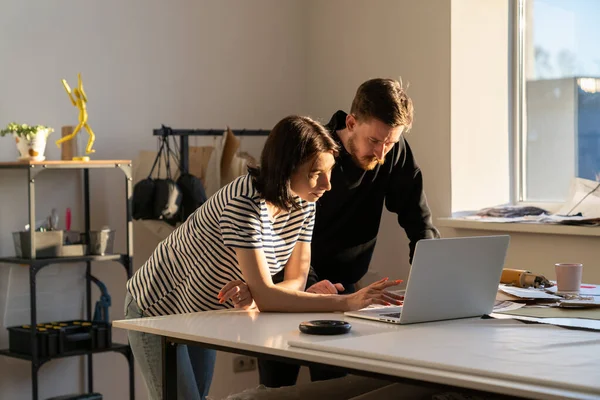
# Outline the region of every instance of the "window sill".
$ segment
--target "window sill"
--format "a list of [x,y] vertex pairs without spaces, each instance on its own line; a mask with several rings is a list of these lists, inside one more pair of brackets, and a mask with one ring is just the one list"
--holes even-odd
[[436,225],[439,227],[444,227],[458,229],[478,230],[527,233],[582,236],[600,237],[600,227],[592,227],[534,223],[504,223],[492,222],[474,221],[451,217],[449,218],[438,218]]

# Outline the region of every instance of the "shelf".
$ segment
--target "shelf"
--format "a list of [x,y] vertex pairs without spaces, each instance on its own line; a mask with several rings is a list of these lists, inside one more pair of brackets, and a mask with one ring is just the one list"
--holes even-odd
[[56,169],[67,169],[71,168],[74,169],[97,168],[113,168],[122,165],[130,165],[132,160],[91,160],[86,162],[80,161],[56,160],[34,161],[25,160],[27,161],[0,162],[0,169],[28,169],[33,168]]
[[[78,263],[86,262],[86,281],[85,289],[86,297],[85,314],[89,320],[92,314],[91,283],[95,279],[92,273],[92,262],[115,262],[121,264],[125,269],[128,279],[132,274],[133,241],[132,231],[133,227],[131,214],[133,185],[131,160],[97,160],[83,161],[61,160],[46,160],[38,162],[23,160],[25,161],[0,162],[0,170],[12,169],[25,176],[28,187],[27,196],[28,215],[30,221],[35,221],[36,207],[35,201],[36,197],[37,176],[49,170],[72,170],[77,172],[81,171],[83,194],[83,218],[86,232],[90,230],[90,212],[91,208],[90,183],[90,170],[118,170],[125,175],[126,249],[126,254],[92,255],[64,257],[40,258],[0,257],[0,264],[26,266],[29,270],[30,280],[29,295],[33,305],[30,310],[31,321],[36,322],[36,290],[36,274],[42,269],[53,264]],[[94,378],[93,354],[111,352],[117,352],[123,354],[128,362],[129,372],[129,400],[135,400],[135,394],[133,355],[128,345],[116,343],[112,343],[109,347],[101,349],[75,351],[47,357],[38,357],[34,360],[31,355],[12,352],[8,349],[0,350],[0,356],[4,356],[28,361],[32,364],[31,383],[31,400],[36,400],[40,399],[38,372],[39,368],[45,363],[54,359],[78,356],[85,356],[87,363],[87,392],[93,392]]]
[[528,233],[537,234],[570,235],[579,236],[600,237],[600,227],[594,226],[578,226],[555,224],[531,223],[504,223],[490,222],[467,220],[459,218],[439,218],[435,221],[437,226],[451,228],[490,231]]
[[93,255],[81,256],[65,257],[47,258],[29,259],[13,257],[0,257],[0,263],[15,264],[34,266],[39,266],[53,264],[71,263],[91,261],[115,261],[123,263],[123,262],[128,256],[123,254],[111,254],[107,255]]
[[[100,349],[88,350],[80,350],[56,355],[49,357],[40,357],[38,358],[40,365],[44,363],[54,359],[93,354],[111,352],[119,352],[125,354],[128,352],[129,346],[124,344],[117,343],[113,343],[110,347]],[[20,359],[28,361],[32,361],[32,356],[25,354],[12,352],[8,349],[0,350],[0,356],[3,356]]]
[[[90,392],[86,393],[72,393],[60,395],[57,399],[72,399],[70,398],[77,399],[84,399],[82,398],[89,399],[101,399],[103,398],[101,393],[97,392]],[[83,396],[85,397],[80,397]]]

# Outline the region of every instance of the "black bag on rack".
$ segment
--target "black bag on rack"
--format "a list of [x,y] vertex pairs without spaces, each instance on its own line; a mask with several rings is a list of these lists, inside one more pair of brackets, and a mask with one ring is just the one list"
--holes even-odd
[[182,192],[183,197],[180,212],[180,220],[183,222],[199,207],[206,202],[207,198],[204,187],[201,180],[197,177],[188,173],[180,173],[177,183]]
[[[171,177],[170,159],[171,153],[168,136],[164,136],[162,139],[163,156],[165,160],[166,174],[166,179],[155,179],[154,207],[154,211],[156,218],[174,225],[179,221],[178,216],[180,210],[182,199],[182,193],[176,182]],[[160,166],[159,168],[159,177],[160,175]]]
[[174,225],[177,221],[177,217],[181,205],[182,197],[181,191],[175,181],[173,181],[170,177],[166,179],[157,179],[155,182],[154,207],[154,213],[157,219],[162,219]]
[[132,200],[132,216],[134,220],[154,219],[154,196],[155,184],[153,179],[149,177],[140,181],[134,186]]
[[[190,215],[206,202],[207,197],[203,183],[199,178],[192,174],[181,169],[181,161],[179,156],[180,152],[175,141],[174,143],[175,151],[173,152],[169,145],[168,150],[179,165],[179,177],[176,182],[182,194],[182,199],[180,209],[176,219],[181,222],[185,222]],[[164,128],[168,133],[171,129],[163,125],[163,130]]]
[[133,189],[132,202],[132,217],[136,220],[155,219],[154,205],[155,185],[155,181],[152,177],[153,172],[157,164],[160,160],[164,145],[164,142],[162,142],[148,177],[142,180],[135,185]]
[[[176,182],[172,179],[170,169],[170,150],[168,137],[162,137],[159,151],[148,177],[135,185],[132,202],[133,219],[146,219],[163,220],[173,225],[177,224],[182,198],[182,194]],[[152,176],[155,167],[158,163],[158,174],[160,177],[161,163],[161,157],[165,157],[166,179],[159,178],[155,179]]]

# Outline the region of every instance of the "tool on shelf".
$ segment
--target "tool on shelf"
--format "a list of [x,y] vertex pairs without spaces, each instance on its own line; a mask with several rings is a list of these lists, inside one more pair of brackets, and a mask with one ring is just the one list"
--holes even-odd
[[51,209],[51,213],[48,217],[48,230],[53,231],[58,229],[59,216],[55,208]]
[[102,322],[109,322],[109,308],[111,305],[111,298],[105,285],[105,284],[92,275],[90,278],[98,287],[101,293],[100,299],[96,302],[94,314],[92,320]]
[[65,219],[65,223],[66,231],[70,231],[71,229],[71,217],[72,217],[70,208],[67,208],[66,210]]
[[[37,220],[35,224],[35,231],[39,231],[43,232],[48,231],[53,231],[57,230],[58,226],[59,218],[58,214],[55,208],[53,208],[50,214],[45,218],[41,220]],[[24,231],[29,231],[31,226],[27,223],[24,227]]]

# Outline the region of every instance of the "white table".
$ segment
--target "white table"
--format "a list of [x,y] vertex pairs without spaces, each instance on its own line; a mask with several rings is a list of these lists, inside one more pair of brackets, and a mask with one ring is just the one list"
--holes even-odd
[[[192,343],[219,350],[256,356],[291,361],[306,365],[315,363],[342,367],[353,373],[369,375],[414,383],[437,384],[529,398],[548,399],[600,399],[600,333],[567,329],[541,324],[527,324],[511,320],[469,319],[400,326],[345,317],[341,314],[316,314],[266,313],[239,311],[217,311],[199,313],[114,321],[113,327],[156,334],[163,337],[164,369],[168,369],[171,374],[163,374],[165,399],[176,398],[176,382],[168,378],[177,376],[174,343]],[[344,319],[352,323],[351,333],[341,336],[318,336],[301,334],[297,325],[303,321],[317,319]]]

